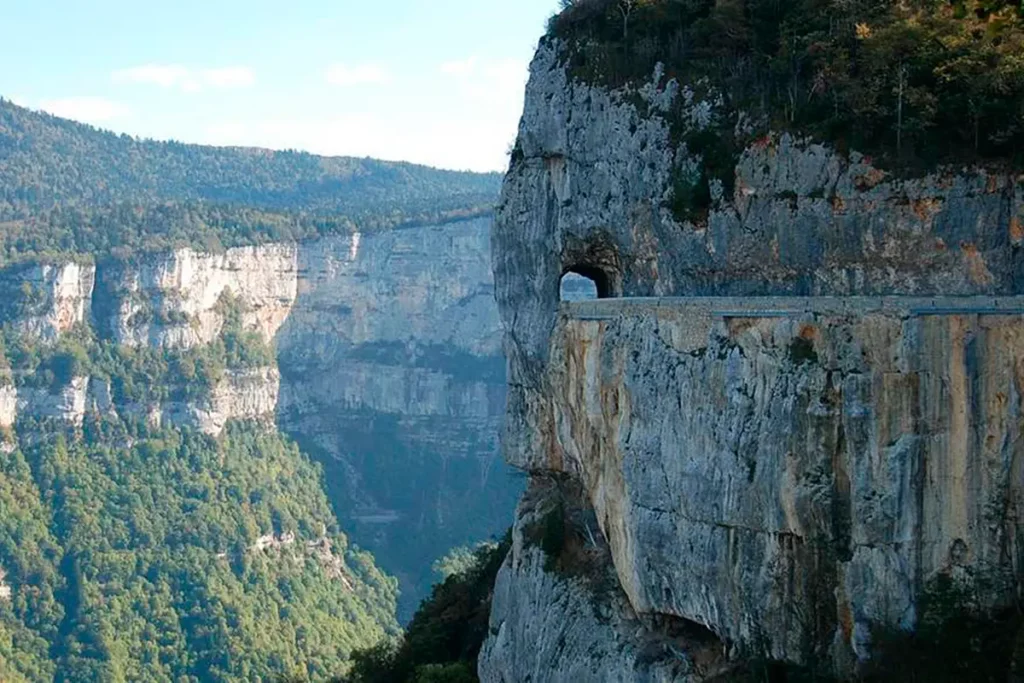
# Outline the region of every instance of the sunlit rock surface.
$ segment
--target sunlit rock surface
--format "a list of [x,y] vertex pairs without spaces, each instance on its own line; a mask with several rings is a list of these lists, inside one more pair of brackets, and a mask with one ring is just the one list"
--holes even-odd
[[[678,619],[708,628],[732,655],[821,663],[845,674],[870,653],[870,632],[877,627],[914,628],[922,592],[938,574],[956,575],[992,609],[1017,599],[1022,571],[1022,334],[1022,184],[1015,175],[972,169],[941,171],[913,180],[895,180],[854,152],[847,157],[786,135],[768,136],[737,156],[735,192],[714,186],[707,220],[682,222],[670,209],[675,172],[702,161],[674,143],[662,115],[673,102],[684,126],[699,132],[717,115],[720,100],[654,74],[646,87],[626,93],[574,81],[559,60],[557,41],[546,40],[535,57],[519,135],[494,229],[495,290],[506,333],[510,394],[503,446],[507,461],[537,476],[563,475],[580,484],[606,538],[617,587],[639,619]],[[568,680],[576,655],[556,644],[582,635],[538,628],[545,620],[497,600],[480,673],[483,680],[518,680],[525,651],[551,653],[531,680]],[[533,569],[503,572],[498,588],[516,595],[552,595],[572,589],[567,578]],[[605,301],[562,304],[561,278],[568,271],[590,276]],[[626,650],[595,649],[596,670],[620,671]],[[629,629],[613,620],[594,632],[605,642],[624,643]],[[514,550],[510,567],[523,567],[530,554]]]
[[188,348],[212,342],[220,334],[224,321],[223,297],[229,293],[242,305],[242,329],[257,331],[268,341],[272,340],[290,313],[296,297],[298,280],[296,244],[272,245],[230,249],[222,254],[206,254],[187,249],[142,258],[137,261],[106,264],[100,267],[98,299],[95,311],[99,328],[119,343],[130,346],[148,345],[164,348]]

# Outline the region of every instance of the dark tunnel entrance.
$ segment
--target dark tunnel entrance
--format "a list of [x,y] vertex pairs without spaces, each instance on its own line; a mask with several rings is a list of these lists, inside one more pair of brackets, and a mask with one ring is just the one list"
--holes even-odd
[[610,276],[603,270],[595,267],[582,265],[569,268],[562,276],[560,284],[560,300],[566,302],[613,298],[615,297]]

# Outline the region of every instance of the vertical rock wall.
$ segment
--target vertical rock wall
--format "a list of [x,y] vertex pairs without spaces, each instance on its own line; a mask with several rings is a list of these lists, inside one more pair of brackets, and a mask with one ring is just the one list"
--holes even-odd
[[15,266],[0,274],[0,314],[5,319],[13,320],[18,331],[43,340],[51,341],[78,325],[88,323],[95,280],[95,266],[90,263],[71,262],[58,263],[38,263]]
[[[677,178],[704,161],[684,143],[726,115],[713,87],[690,88],[655,72],[647,85],[614,90],[573,79],[557,40],[544,40],[532,66],[523,118],[496,221],[494,240],[495,287],[509,354],[510,393],[503,447],[507,461],[539,478],[562,475],[581,486],[601,528],[624,607],[590,630],[599,680],[621,680],[629,613],[642,620],[673,619],[710,630],[729,653],[829,666],[844,674],[870,653],[870,632],[877,627],[914,628],[921,596],[936,575],[954,575],[990,609],[1017,600],[1022,573],[1021,533],[1021,310],[996,316],[960,310],[969,297],[1022,294],[1021,181],[1016,175],[987,169],[940,169],[925,177],[898,181],[855,152],[845,156],[788,135],[769,135],[736,156],[734,192],[715,181],[707,219],[683,218],[671,209]],[[509,599],[496,600],[480,675],[486,681],[518,681],[525,649],[551,653],[535,680],[563,680],[576,663],[558,644],[580,635],[535,627],[553,620],[556,607],[537,596],[571,590],[569,579],[530,569],[531,547],[515,547],[498,586]],[[566,271],[589,275],[608,297],[730,297],[715,311],[695,306],[559,304],[559,280]],[[874,296],[915,297],[927,315],[900,304],[815,312],[807,297]],[[773,297],[758,311],[747,306],[753,296]],[[587,606],[576,606],[567,620],[584,619]],[[697,668],[674,676],[712,675]]]
[[205,254],[186,249],[148,257],[136,262],[104,265],[100,270],[98,298],[102,301],[96,311],[99,328],[118,343],[130,346],[148,345],[164,348],[188,348],[212,342],[220,333],[223,323],[222,297],[230,293],[243,305],[243,328],[259,332],[268,341],[272,341],[290,313],[296,297],[298,283],[296,245],[283,244],[230,249],[222,254]]
[[498,435],[504,410],[505,374],[490,262],[490,220],[473,221],[322,240],[299,247],[299,291],[294,309],[278,336],[279,361],[283,377],[279,421],[283,428],[327,464],[328,482],[347,528],[403,581],[402,612],[407,618],[435,578],[429,566],[441,551],[502,532],[508,525],[519,489],[498,454]]

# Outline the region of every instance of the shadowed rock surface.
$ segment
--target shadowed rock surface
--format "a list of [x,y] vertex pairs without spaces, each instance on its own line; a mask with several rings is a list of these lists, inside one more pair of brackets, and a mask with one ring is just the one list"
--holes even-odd
[[300,247],[298,259],[298,297],[278,339],[278,356],[283,378],[278,422],[326,465],[326,480],[343,521],[354,537],[402,579],[401,617],[409,617],[434,580],[431,564],[453,546],[478,542],[505,530],[521,487],[499,456],[498,440],[505,399],[505,372],[490,264],[490,223],[489,219],[325,240]]

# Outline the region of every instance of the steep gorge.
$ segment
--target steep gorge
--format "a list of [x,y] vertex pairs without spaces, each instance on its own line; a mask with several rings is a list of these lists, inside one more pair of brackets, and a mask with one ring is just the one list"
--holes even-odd
[[129,396],[123,385],[88,373],[46,386],[10,386],[0,395],[2,423],[6,428],[25,418],[54,418],[78,426],[90,412],[196,429],[217,437],[231,420],[257,420],[276,425],[324,464],[332,502],[344,528],[402,581],[401,613],[407,617],[435,579],[430,564],[453,546],[473,543],[503,531],[519,487],[497,454],[497,437],[504,404],[504,371],[489,259],[490,220],[485,218],[423,227],[232,249],[210,255],[187,249],[94,263],[73,261],[10,267],[1,277],[10,325],[47,347],[87,326],[115,347],[175,353],[201,350],[218,341],[233,306],[239,327],[273,349],[276,360],[226,369],[207,390],[196,394],[173,389],[144,400]]
[[278,420],[282,427],[327,465],[326,480],[348,529],[403,581],[402,615],[409,616],[434,580],[431,563],[453,546],[471,544],[505,531],[520,487],[500,457],[497,443],[505,401],[505,372],[490,263],[490,219],[326,240],[300,248],[298,256],[299,287],[295,307],[279,333],[277,347],[283,381]]

